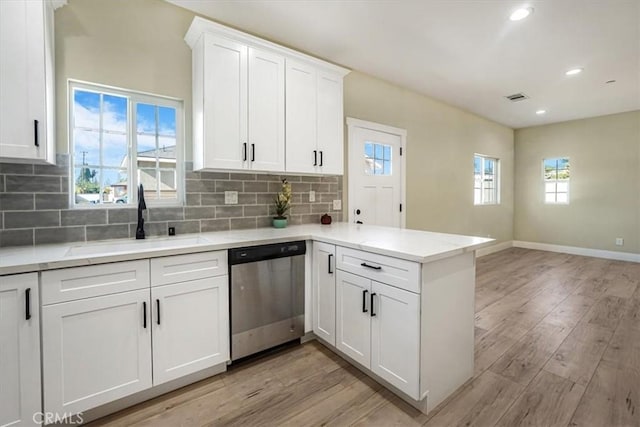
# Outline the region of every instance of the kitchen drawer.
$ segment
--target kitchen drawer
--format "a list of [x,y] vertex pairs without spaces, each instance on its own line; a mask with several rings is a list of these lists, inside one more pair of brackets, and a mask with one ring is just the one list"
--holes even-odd
[[151,281],[152,287],[194,280],[210,277],[220,276],[228,274],[227,251],[216,251],[164,257],[151,259]]
[[358,250],[341,247],[337,247],[337,261],[336,268],[345,271],[358,275],[369,278],[376,281],[420,294],[420,264],[418,263]]
[[42,286],[41,296],[43,305],[58,303],[146,288],[150,286],[149,261],[145,260],[130,261],[78,267],[46,271],[42,272],[41,280]]

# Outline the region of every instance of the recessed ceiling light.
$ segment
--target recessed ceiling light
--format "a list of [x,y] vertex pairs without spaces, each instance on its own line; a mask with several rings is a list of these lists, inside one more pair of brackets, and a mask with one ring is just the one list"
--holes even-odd
[[575,68],[573,69],[567,70],[565,74],[568,76],[576,75],[582,72],[583,70],[583,68]]
[[537,115],[542,115],[546,113],[546,110],[542,109],[538,110],[536,112]]
[[527,17],[533,12],[533,8],[532,7],[529,7],[525,8],[521,8],[516,10],[511,14],[509,19],[513,21],[518,21],[523,19]]

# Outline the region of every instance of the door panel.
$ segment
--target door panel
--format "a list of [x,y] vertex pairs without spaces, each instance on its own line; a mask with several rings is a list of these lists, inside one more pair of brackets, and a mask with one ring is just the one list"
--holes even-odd
[[148,388],[152,386],[151,357],[151,325],[148,289],[140,290],[44,306],[42,311],[44,411],[66,413],[76,413],[95,407]]
[[350,209],[350,221],[367,224],[397,227],[401,227],[401,214],[400,210],[402,178],[400,149],[403,139],[398,135],[355,126],[350,133],[349,149]]
[[247,143],[247,46],[226,39],[205,34],[204,69],[208,71],[204,74],[204,135],[205,167],[212,168],[240,169],[244,167],[244,148],[243,144]]
[[371,280],[338,270],[336,280],[337,287],[336,308],[336,344],[337,348],[365,367],[370,368],[371,339],[370,328],[370,290]]
[[291,60],[286,60],[286,171],[297,173],[313,173],[317,171],[314,160],[314,150],[317,151],[317,103],[316,72],[314,68]]
[[250,47],[249,52],[248,121],[249,164],[251,169],[265,171],[280,172],[284,171],[285,157],[285,103],[285,79],[284,58],[280,56]]
[[229,361],[228,288],[228,275],[169,285],[152,288],[153,326],[153,360],[154,386],[209,367]]
[[313,298],[314,302],[313,309],[313,330],[315,334],[330,344],[336,346],[336,340],[335,332],[336,320],[336,246],[320,242],[314,242],[313,267]]
[[[37,425],[33,420],[33,414],[41,411],[40,354],[38,279],[37,273],[24,274],[0,277],[0,425]],[[26,318],[27,289],[29,289],[30,310],[31,318]]]
[[416,400],[419,400],[419,369],[420,317],[420,295],[374,281],[372,285],[372,291],[375,295],[372,310],[375,314],[371,319],[371,369],[375,373]]

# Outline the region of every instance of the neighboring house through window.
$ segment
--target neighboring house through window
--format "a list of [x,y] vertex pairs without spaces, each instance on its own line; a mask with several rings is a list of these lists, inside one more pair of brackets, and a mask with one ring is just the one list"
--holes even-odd
[[499,159],[477,154],[474,157],[474,205],[488,205],[499,204]]
[[545,203],[550,204],[569,204],[569,198],[570,163],[568,157],[563,157],[559,158],[551,158],[543,160],[544,196]]
[[72,176],[70,183],[74,206],[119,206],[135,204],[137,200],[137,186],[143,183],[145,200],[150,205],[177,205],[182,203],[182,102],[173,99],[70,81],[70,145]]

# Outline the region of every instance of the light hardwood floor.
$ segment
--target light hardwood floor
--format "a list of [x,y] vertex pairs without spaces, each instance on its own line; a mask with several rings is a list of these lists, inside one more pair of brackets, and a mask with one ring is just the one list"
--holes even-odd
[[426,417],[409,406],[317,342],[310,342],[234,367],[224,374],[211,378],[97,421],[92,425],[121,426],[297,426],[338,425],[387,426],[519,426],[640,426],[640,264],[513,248],[478,259],[476,293],[476,365],[474,378]]

